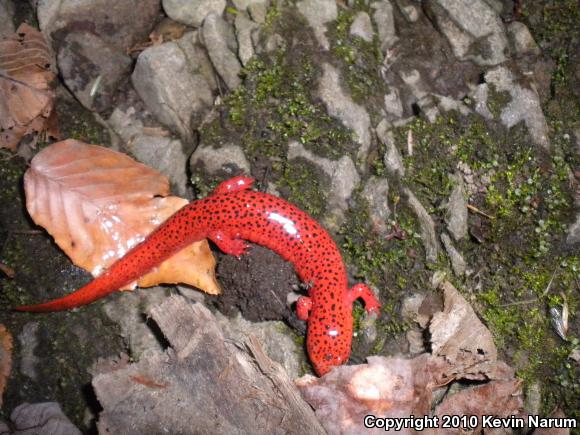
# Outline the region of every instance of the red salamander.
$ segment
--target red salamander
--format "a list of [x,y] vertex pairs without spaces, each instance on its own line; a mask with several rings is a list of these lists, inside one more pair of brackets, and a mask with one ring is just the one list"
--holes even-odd
[[42,304],[17,307],[21,311],[45,312],[63,310],[87,304],[103,297],[136,280],[191,243],[208,237],[226,254],[241,256],[249,247],[245,240],[267,247],[294,264],[295,270],[302,281],[310,284],[308,295],[298,298],[296,309],[298,318],[308,321],[307,336],[307,350],[317,374],[322,376],[334,366],[344,363],[349,358],[353,328],[352,304],[355,299],[362,298],[369,313],[378,312],[380,305],[373,293],[366,285],[360,283],[348,289],[346,270],[339,250],[330,235],[308,214],[280,198],[268,194],[250,190],[254,179],[239,176],[221,183],[208,197],[192,202],[174,214],[154,231],[142,242],[113,264],[101,275],[85,286],[70,295]]

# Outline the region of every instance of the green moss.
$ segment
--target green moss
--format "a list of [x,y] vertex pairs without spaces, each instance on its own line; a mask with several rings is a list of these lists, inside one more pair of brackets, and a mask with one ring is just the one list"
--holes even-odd
[[[296,140],[319,155],[336,160],[346,153],[353,153],[352,133],[327,115],[325,109],[314,101],[311,91],[316,88],[315,72],[311,63],[303,52],[290,54],[284,47],[270,57],[257,57],[250,61],[243,71],[244,84],[229,95],[224,102],[230,124],[224,127],[241,138],[242,146],[250,157],[265,156],[276,158],[283,158],[288,140]],[[202,132],[205,136],[217,127],[211,125]]]
[[332,53],[344,63],[342,70],[352,98],[355,102],[364,103],[366,107],[381,107],[369,103],[369,98],[383,98],[384,94],[388,92],[388,88],[384,80],[380,79],[379,71],[382,65],[383,59],[377,36],[369,42],[350,34],[350,29],[356,13],[361,11],[369,13],[371,9],[363,2],[356,2],[352,8],[347,10],[340,10],[334,25],[329,30]]
[[495,119],[498,119],[501,113],[501,112],[512,99],[511,95],[506,91],[498,92],[493,84],[488,84],[488,98],[486,103],[489,110]]
[[285,165],[283,175],[278,184],[280,190],[286,193],[288,200],[318,219],[324,216],[324,212],[326,208],[327,199],[324,193],[325,189],[321,185],[324,181],[325,175],[320,173],[311,163],[300,158],[298,158]]

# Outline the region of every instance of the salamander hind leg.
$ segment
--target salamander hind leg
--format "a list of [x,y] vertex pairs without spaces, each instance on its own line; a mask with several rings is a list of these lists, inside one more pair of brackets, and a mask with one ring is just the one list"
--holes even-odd
[[236,192],[249,189],[251,188],[255,180],[252,178],[242,176],[238,176],[227,180],[221,183],[213,190],[212,195],[219,194],[233,193]]
[[217,245],[220,250],[229,255],[238,256],[238,257],[245,253],[251,246],[243,240],[239,238],[235,237],[231,235],[226,232],[220,230],[213,232],[208,235],[209,239],[213,241]]
[[362,298],[365,304],[365,308],[368,313],[373,313],[378,314],[380,309],[381,305],[370,288],[362,283],[358,283],[351,288],[347,293],[347,298],[350,303],[354,302],[357,298]]
[[296,312],[299,319],[304,321],[308,320],[309,315],[312,305],[312,300],[308,297],[302,296],[297,299],[296,305]]

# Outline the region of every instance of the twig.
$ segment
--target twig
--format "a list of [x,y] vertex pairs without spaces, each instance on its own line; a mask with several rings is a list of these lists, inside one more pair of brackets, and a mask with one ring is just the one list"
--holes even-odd
[[467,208],[472,211],[483,216],[488,218],[489,219],[495,219],[495,217],[486,213],[482,211],[476,207],[470,204],[467,204]]

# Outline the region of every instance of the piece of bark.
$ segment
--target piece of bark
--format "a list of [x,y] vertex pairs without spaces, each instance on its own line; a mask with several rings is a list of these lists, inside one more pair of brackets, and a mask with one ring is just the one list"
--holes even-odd
[[257,342],[251,341],[248,346],[253,357],[240,344],[232,342],[224,336],[213,315],[200,304],[191,305],[184,297],[173,296],[151,311],[151,315],[172,346],[165,352],[152,352],[143,356],[139,362],[117,370],[96,375],[92,382],[103,410],[99,418],[98,428],[100,433],[140,434],[145,433],[215,434],[252,434],[324,433],[313,412],[303,400],[283,370],[263,354]]

